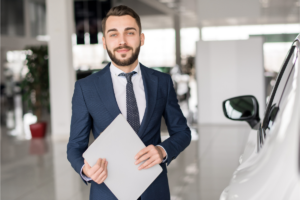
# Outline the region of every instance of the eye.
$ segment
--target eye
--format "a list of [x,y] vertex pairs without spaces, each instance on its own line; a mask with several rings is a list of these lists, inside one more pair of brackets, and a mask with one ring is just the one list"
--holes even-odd
[[134,35],[134,32],[128,32],[129,35]]
[[115,34],[111,34],[110,37],[115,37],[117,35]]

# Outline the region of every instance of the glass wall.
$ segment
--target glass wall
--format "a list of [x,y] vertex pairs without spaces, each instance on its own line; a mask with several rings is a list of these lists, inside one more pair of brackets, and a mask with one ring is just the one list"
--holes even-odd
[[26,34],[26,20],[25,22],[26,17],[26,13],[28,13],[29,26],[30,32],[30,36],[34,38],[41,35],[46,35],[46,9],[45,0],[31,0],[27,3],[23,0],[1,0],[1,35],[24,37]]
[[[174,29],[159,29],[145,30],[141,31],[145,34],[145,43],[140,50],[139,61],[145,65],[149,67],[171,67],[175,66],[175,33]],[[102,65],[102,61],[110,61],[109,57],[104,49],[103,50],[102,44],[76,45],[76,35],[73,35],[72,42],[73,40],[73,61],[75,69],[84,69],[84,70],[101,68],[106,65]],[[199,29],[195,27],[191,28],[182,28],[180,32],[181,36],[181,54],[183,61],[190,56],[194,57],[196,50],[196,43],[199,39]],[[99,40],[100,42],[103,34],[99,33]]]
[[24,1],[22,0],[1,0],[1,35],[18,36],[23,36],[25,35],[24,10]]
[[30,22],[31,36],[34,37],[38,36],[39,35],[46,35],[46,12],[45,1],[36,1],[32,0],[29,4],[30,10]]

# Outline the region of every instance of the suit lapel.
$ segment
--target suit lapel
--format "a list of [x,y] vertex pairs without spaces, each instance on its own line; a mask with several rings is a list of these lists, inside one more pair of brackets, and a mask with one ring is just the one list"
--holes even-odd
[[140,68],[141,70],[144,87],[145,91],[146,103],[146,108],[145,112],[140,128],[138,132],[139,137],[142,138],[142,137],[145,133],[146,129],[147,128],[153,112],[155,105],[157,96],[158,80],[157,76],[154,75],[152,70],[150,70],[146,67],[141,64],[140,63]]
[[[158,78],[154,75],[152,70],[150,70],[146,67],[141,64],[140,65],[145,92],[146,102],[146,108],[145,112],[138,134],[141,139],[144,134],[147,128],[153,112],[155,105],[157,96],[158,82]],[[100,71],[96,79],[94,79],[94,83],[100,98],[107,109],[113,118],[117,117],[117,115],[121,113],[118,106],[114,93],[113,85],[111,77],[110,68],[110,64],[109,64]]]
[[97,89],[97,91],[103,103],[113,118],[114,119],[117,115],[121,113],[117,104],[116,99],[114,93],[113,85],[111,77],[110,68],[110,62],[107,66],[100,71],[98,76],[95,80],[94,78],[94,83]]

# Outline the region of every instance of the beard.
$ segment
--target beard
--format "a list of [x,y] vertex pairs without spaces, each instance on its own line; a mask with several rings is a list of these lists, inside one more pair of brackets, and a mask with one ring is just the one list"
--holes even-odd
[[[137,60],[140,50],[141,42],[140,44],[133,52],[133,48],[129,46],[125,45],[115,48],[112,52],[107,48],[107,44],[106,47],[107,51],[110,58],[116,65],[121,66],[128,66],[132,64]],[[132,54],[129,58],[124,60],[119,60],[121,59],[116,58],[116,56],[113,52],[114,52],[120,49],[125,49],[132,50],[133,53]],[[121,57],[126,57],[126,54],[121,54]]]

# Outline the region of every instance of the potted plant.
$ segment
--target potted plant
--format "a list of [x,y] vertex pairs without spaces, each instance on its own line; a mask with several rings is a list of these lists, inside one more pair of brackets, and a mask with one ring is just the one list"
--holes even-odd
[[41,46],[30,46],[25,49],[29,51],[26,56],[26,61],[25,65],[23,69],[27,70],[21,82],[22,94],[22,99],[25,105],[27,106],[28,110],[32,111],[34,115],[36,115],[37,119],[37,123],[29,125],[30,127],[32,138],[41,137],[45,137],[46,127],[46,122],[41,121],[43,108],[48,108],[49,111],[49,83],[48,60],[48,50],[47,46],[43,45]]

